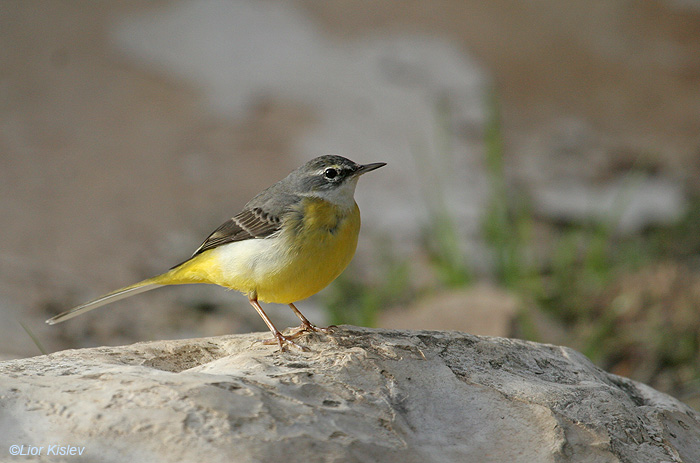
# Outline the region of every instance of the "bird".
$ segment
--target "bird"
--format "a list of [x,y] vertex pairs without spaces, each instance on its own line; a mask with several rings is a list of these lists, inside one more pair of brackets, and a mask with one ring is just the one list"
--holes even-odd
[[[113,302],[167,285],[194,284],[214,284],[243,293],[274,336],[266,344],[278,344],[281,352],[291,346],[306,350],[292,340],[303,333],[311,331],[330,333],[329,329],[316,327],[297,309],[294,303],[312,296],[327,286],[343,272],[355,254],[361,222],[359,208],[353,196],[360,176],[387,165],[382,162],[361,165],[339,155],[324,155],[310,160],[279,181],[253,197],[240,212],[215,229],[194,252],[191,257],[161,274],[116,290],[50,318],[45,322],[51,325],[63,322],[81,314]],[[276,328],[259,302],[287,304],[301,321],[301,325],[290,334],[284,335]]]

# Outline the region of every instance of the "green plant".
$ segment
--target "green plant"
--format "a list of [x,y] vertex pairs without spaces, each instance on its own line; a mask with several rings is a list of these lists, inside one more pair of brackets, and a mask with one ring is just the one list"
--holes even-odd
[[505,164],[500,110],[496,95],[492,92],[488,101],[489,115],[485,131],[485,159],[486,173],[490,187],[490,198],[482,225],[484,238],[493,253],[495,278],[507,288],[518,290],[525,290],[529,293],[539,291],[539,281],[534,263],[530,262],[527,257],[527,250],[532,247],[534,241],[533,230],[534,219],[532,209],[524,193],[509,197],[505,172]]
[[30,330],[28,326],[23,323],[23,322],[20,321],[18,322],[23,329],[32,340],[37,348],[43,355],[47,355],[48,353],[45,349],[40,341],[36,335]]
[[473,276],[463,248],[463,242],[457,225],[447,205],[444,179],[449,177],[453,160],[451,156],[453,151],[450,141],[451,137],[448,130],[449,124],[449,112],[446,104],[438,104],[435,113],[435,124],[433,128],[435,149],[433,156],[427,154],[432,151],[426,147],[413,150],[413,155],[417,168],[423,180],[420,185],[428,214],[428,222],[425,226],[424,235],[424,246],[442,284],[448,287],[462,287],[471,283]]

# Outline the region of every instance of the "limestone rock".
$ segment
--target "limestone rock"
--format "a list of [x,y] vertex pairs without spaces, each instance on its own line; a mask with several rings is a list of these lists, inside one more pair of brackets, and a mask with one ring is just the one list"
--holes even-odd
[[259,344],[261,334],[143,343],[127,346],[69,350],[49,355],[0,363],[0,449],[5,460],[12,445],[44,447],[43,453],[32,461],[63,461],[45,453],[51,444],[85,447],[83,461],[327,462],[382,462],[700,462],[700,415],[672,398],[639,383],[603,372],[572,349],[517,340],[482,337],[456,332],[378,330],[342,326],[329,336],[309,335],[299,339],[310,351],[278,352],[276,347]]

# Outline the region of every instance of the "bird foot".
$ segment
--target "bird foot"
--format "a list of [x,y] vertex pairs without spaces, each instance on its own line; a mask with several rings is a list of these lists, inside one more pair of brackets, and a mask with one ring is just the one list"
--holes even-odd
[[291,332],[286,336],[290,338],[295,338],[306,332],[317,332],[322,333],[328,335],[332,333],[332,328],[336,327],[332,325],[325,328],[319,327],[308,322],[302,322],[300,326],[291,330]]
[[289,346],[294,347],[302,351],[307,351],[311,350],[304,346],[302,346],[291,340],[295,336],[287,336],[283,335],[279,332],[275,332],[277,333],[273,333],[274,339],[268,339],[261,341],[265,345],[271,345],[278,344],[281,351],[286,351]]

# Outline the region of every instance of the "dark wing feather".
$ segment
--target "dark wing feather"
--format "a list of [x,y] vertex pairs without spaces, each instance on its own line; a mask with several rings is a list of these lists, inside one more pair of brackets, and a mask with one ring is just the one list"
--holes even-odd
[[193,254],[193,257],[207,250],[229,243],[255,238],[263,238],[271,235],[280,229],[281,222],[280,218],[264,211],[260,208],[255,207],[251,209],[245,209],[240,213],[233,217],[216,229],[202,244]]
[[282,182],[278,182],[265,190],[249,201],[241,212],[217,228],[192,255],[192,258],[203,252],[225,244],[256,238],[264,238],[270,236],[279,231],[282,221],[282,217],[294,209],[293,205],[298,202],[299,196],[289,193],[290,187]]

